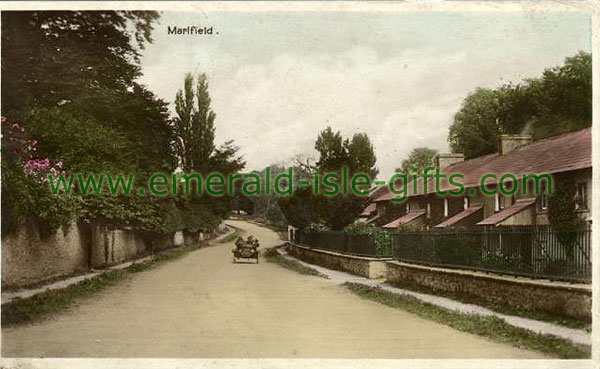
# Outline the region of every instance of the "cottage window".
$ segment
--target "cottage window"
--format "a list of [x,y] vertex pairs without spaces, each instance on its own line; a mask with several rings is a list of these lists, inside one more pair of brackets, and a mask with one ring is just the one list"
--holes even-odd
[[449,214],[449,208],[448,199],[446,198],[444,198],[444,217],[447,217]]
[[587,187],[587,183],[585,182],[580,182],[582,183],[578,183],[576,188],[575,205],[576,209],[580,210],[584,210],[588,209]]

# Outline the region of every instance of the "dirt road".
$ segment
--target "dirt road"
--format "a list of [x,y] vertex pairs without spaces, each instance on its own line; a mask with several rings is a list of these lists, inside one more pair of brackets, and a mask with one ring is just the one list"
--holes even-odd
[[[362,358],[543,358],[542,354],[495,343],[480,337],[464,333],[370,301],[363,300],[342,288],[331,284],[319,277],[305,276],[264,261],[257,265],[232,263],[232,243],[216,245],[195,251],[182,258],[141,273],[90,298],[83,299],[67,311],[34,324],[2,329],[2,356],[53,357],[241,357]],[[253,234],[259,239],[263,249],[282,243],[274,232],[246,222],[228,221],[233,225]]]

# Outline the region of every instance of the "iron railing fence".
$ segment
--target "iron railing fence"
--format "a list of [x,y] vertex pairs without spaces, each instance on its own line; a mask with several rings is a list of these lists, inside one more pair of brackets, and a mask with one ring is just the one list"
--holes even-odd
[[349,234],[343,231],[320,231],[303,229],[305,230],[298,230],[294,232],[294,242],[301,245],[312,248],[342,253],[351,255],[371,257],[390,257],[392,254],[382,255],[378,252],[375,240],[371,235],[365,234]]
[[567,231],[558,231],[548,226],[477,228],[453,230],[432,230],[416,232],[392,232],[392,258],[402,261],[444,267],[479,270],[539,278],[591,283],[591,228],[587,226]]

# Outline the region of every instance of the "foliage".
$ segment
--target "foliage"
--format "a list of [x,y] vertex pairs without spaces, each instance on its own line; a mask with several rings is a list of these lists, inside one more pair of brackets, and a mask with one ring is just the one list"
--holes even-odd
[[[211,101],[208,89],[208,81],[206,75],[202,74],[198,76],[194,88],[194,77],[189,73],[185,76],[183,90],[179,90],[176,95],[175,102],[177,116],[174,121],[174,129],[175,147],[181,169],[187,173],[199,173],[205,177],[212,172],[217,172],[225,176],[239,172],[246,164],[238,154],[239,148],[230,140],[217,147],[214,142],[215,134],[215,128],[214,123],[216,115],[210,106]],[[228,216],[232,208],[233,197],[226,195],[221,197],[195,196],[191,195],[182,204],[186,219],[185,229],[206,229],[213,226],[215,222]]]
[[574,56],[565,58],[564,65],[545,69],[541,77],[528,79],[518,83],[509,83],[496,89],[477,89],[466,97],[460,109],[456,114],[448,136],[448,140],[453,151],[463,153],[467,159],[495,152],[499,134],[516,134],[523,133],[532,134],[535,140],[562,133],[573,131],[590,126],[592,121],[592,78],[591,57],[590,53],[580,52]]
[[400,167],[395,170],[397,173],[406,174],[410,174],[415,167],[418,171],[418,173],[423,173],[425,168],[433,166],[434,157],[437,153],[437,150],[432,149],[425,147],[420,147],[412,150],[408,158],[403,160]]
[[62,226],[65,231],[79,208],[80,203],[76,197],[62,193],[53,196],[48,189],[48,174],[56,175],[62,172],[62,160],[52,160],[42,155],[38,141],[30,139],[24,127],[16,123],[12,123],[3,117],[2,122],[3,129],[2,144],[2,192],[4,196],[2,203],[2,236],[14,231],[27,215],[31,215],[41,226],[42,236],[48,236]]
[[[228,198],[217,201],[209,198],[205,203],[188,203],[189,199],[173,196],[164,198],[148,195],[137,195],[137,190],[146,184],[151,174],[159,172],[172,173],[177,166],[176,143],[177,133],[169,115],[168,104],[135,80],[140,76],[139,56],[146,43],[151,42],[150,34],[159,14],[151,11],[75,11],[37,12],[2,12],[2,93],[3,111],[10,119],[22,121],[30,140],[36,143],[36,155],[19,163],[3,160],[2,185],[3,194],[15,194],[19,196],[6,196],[3,202],[2,223],[3,235],[14,228],[25,216],[32,215],[51,231],[76,217],[114,227],[128,225],[151,232],[172,232],[176,230],[210,229],[227,211]],[[65,171],[75,174],[121,173],[135,176],[133,195],[112,195],[107,191],[96,196],[81,196],[76,185],[71,196],[50,194],[49,188],[30,178],[29,170],[54,165],[52,158],[59,158]],[[232,172],[244,163],[236,156],[237,148],[229,142],[216,149],[210,142],[204,148],[210,148],[215,166]],[[214,113],[210,112],[206,80],[197,86],[204,88],[198,95],[202,100],[195,118],[203,115],[214,120]],[[3,139],[3,153],[8,147]]]
[[[315,148],[319,154],[319,158],[310,176],[330,174],[337,174],[340,180],[336,181],[339,190],[337,194],[330,196],[321,194],[315,195],[312,188],[299,188],[289,197],[279,199],[279,206],[289,223],[295,227],[302,228],[312,223],[324,224],[334,230],[339,230],[353,222],[364,208],[368,200],[366,196],[355,195],[349,188],[347,194],[343,194],[342,181],[343,167],[347,168],[349,178],[358,173],[367,174],[372,181],[379,171],[375,166],[376,159],[373,147],[367,135],[363,133],[358,133],[353,136],[352,140],[344,139],[339,131],[335,133],[330,126],[326,128],[320,132],[315,143]],[[361,188],[361,190],[368,190],[368,188]]]
[[158,13],[151,11],[13,11],[2,13],[2,48],[1,52],[2,66],[2,99],[3,115],[10,117],[25,105],[52,107],[95,96],[100,89],[121,91],[132,85],[132,81],[140,75],[139,59],[141,50],[146,42],[151,42],[150,34],[153,28],[153,24],[158,18]]
[[181,167],[185,172],[195,171],[207,175],[209,168],[209,162],[215,148],[214,142],[215,132],[214,122],[216,115],[210,108],[211,100],[208,91],[208,82],[206,74],[198,75],[196,87],[194,88],[194,78],[190,72],[184,77],[184,89],[177,92],[175,100],[175,107],[177,114],[175,121],[175,131],[177,136],[176,145]]
[[495,152],[497,148],[497,143],[500,131],[499,123],[497,119],[498,111],[498,95],[496,91],[489,89],[478,88],[473,93],[466,97],[459,111],[455,114],[453,123],[449,132],[448,139],[452,151],[463,153],[467,159]]
[[296,189],[293,195],[289,196],[283,196],[278,198],[278,205],[289,224],[297,228],[304,228],[309,226],[310,224],[319,222],[321,209],[319,209],[318,204],[311,188],[305,187]]
[[376,252],[378,256],[391,256],[392,252],[392,237],[390,233],[372,225],[358,222],[349,225],[344,228],[345,232],[350,235],[368,235],[373,238],[376,246]]
[[566,248],[568,257],[572,258],[577,236],[576,230],[582,225],[582,221],[578,216],[575,205],[575,182],[571,179],[564,176],[555,176],[554,187],[554,191],[548,199],[548,216],[550,223],[557,232],[557,237],[560,243]]

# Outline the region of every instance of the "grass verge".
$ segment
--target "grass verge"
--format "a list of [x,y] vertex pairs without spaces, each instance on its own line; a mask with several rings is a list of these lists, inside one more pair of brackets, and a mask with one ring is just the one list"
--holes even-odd
[[309,275],[322,277],[327,278],[325,275],[311,268],[305,266],[297,262],[286,259],[281,256],[277,251],[277,247],[273,247],[264,250],[263,255],[264,259],[268,262],[276,264],[282,267],[290,270],[295,271],[303,275]]
[[1,313],[2,327],[32,322],[67,308],[79,298],[90,296],[98,292],[107,287],[114,285],[118,282],[124,280],[133,274],[151,269],[164,262],[174,260],[194,250],[200,249],[201,245],[188,246],[161,252],[148,261],[134,264],[125,269],[108,271],[97,276],[80,282],[61,289],[48,291],[23,299],[18,298],[6,304],[2,305]]
[[232,242],[237,238],[239,234],[239,230],[236,228],[229,226],[227,227],[231,227],[234,231],[230,234],[218,242],[223,243],[227,243]]
[[465,303],[474,304],[483,307],[501,314],[512,315],[558,324],[572,328],[585,329],[591,327],[591,321],[585,321],[573,318],[562,316],[554,313],[537,310],[532,310],[520,307],[516,307],[505,303],[487,301],[478,297],[463,293],[442,291],[426,287],[413,284],[399,283],[395,282],[389,284],[395,287],[423,293],[446,297],[458,301]]
[[489,338],[494,341],[526,349],[539,351],[558,358],[569,359],[588,359],[591,355],[591,347],[575,344],[567,340],[552,336],[533,333],[524,329],[512,326],[496,316],[488,317],[454,312],[419,300],[411,296],[395,294],[376,288],[353,283],[345,283],[345,287],[362,298],[377,302],[412,313],[422,318],[446,325],[458,330]]

